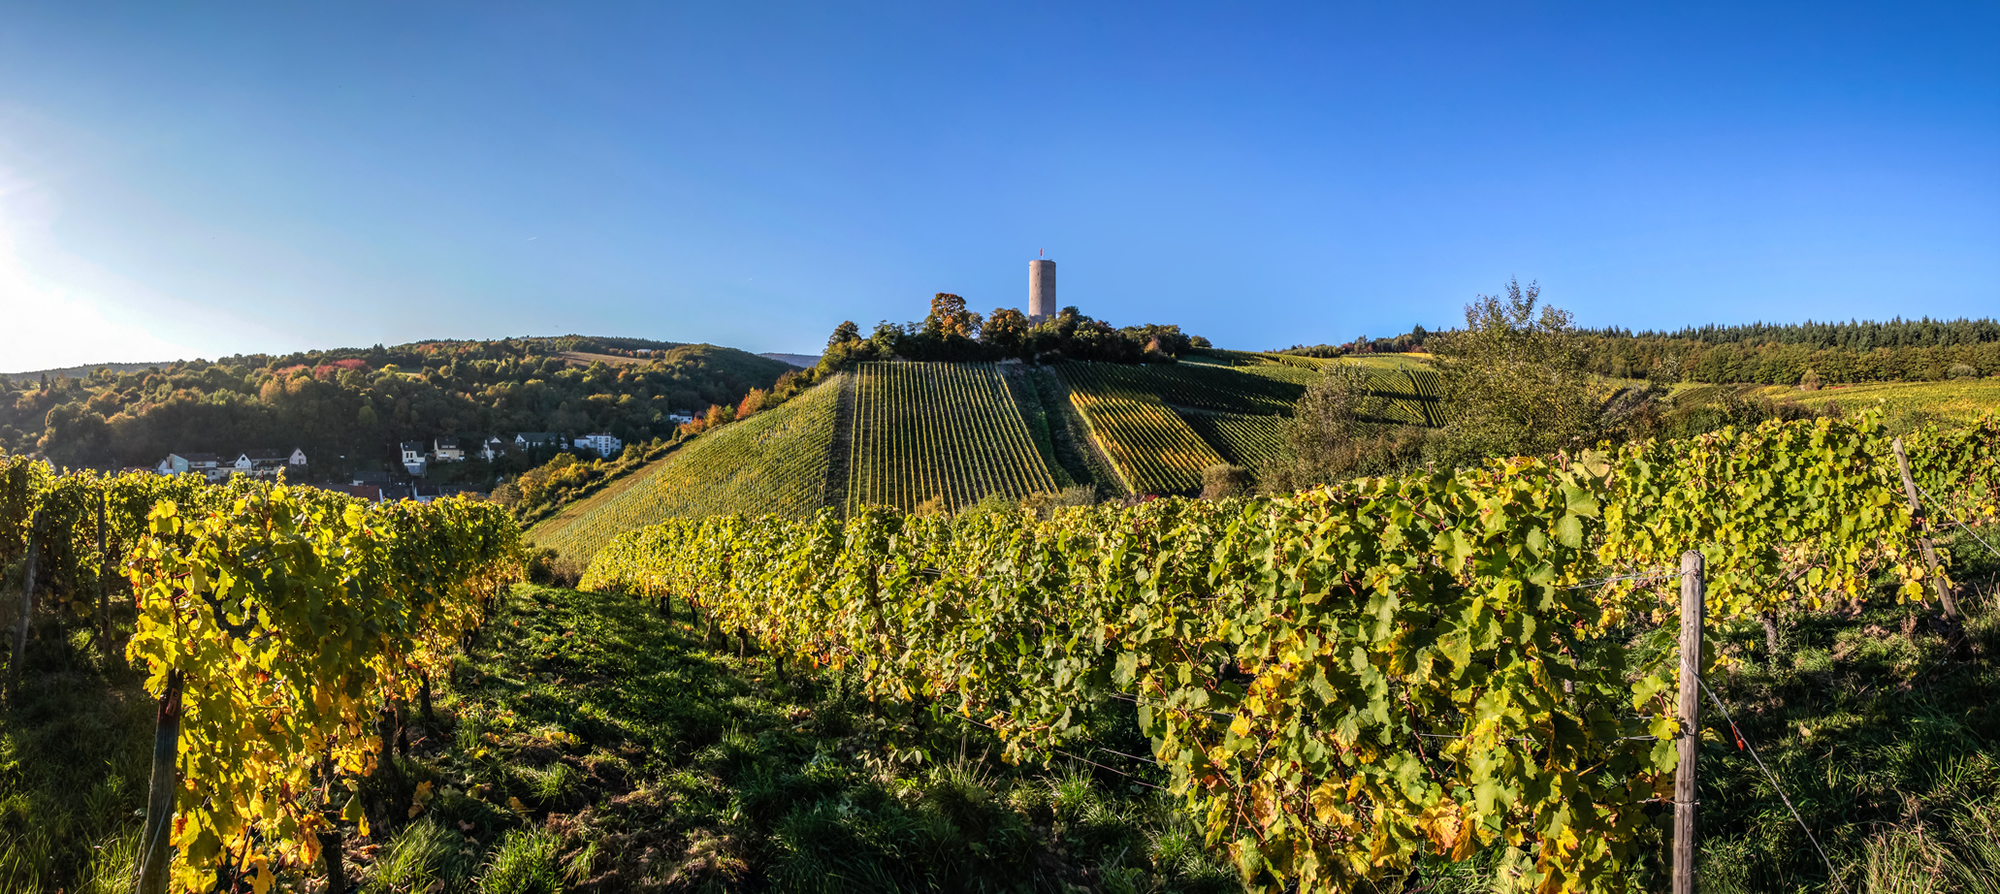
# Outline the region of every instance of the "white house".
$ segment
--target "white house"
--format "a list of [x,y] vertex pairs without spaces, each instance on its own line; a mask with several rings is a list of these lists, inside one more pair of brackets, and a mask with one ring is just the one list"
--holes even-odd
[[203,475],[212,479],[220,464],[220,458],[210,453],[174,453],[169,455],[156,466],[158,474],[173,475],[194,473]]
[[612,457],[622,449],[622,441],[607,433],[592,433],[574,439],[574,446],[578,449],[585,449],[594,451],[601,457]]
[[479,446],[476,455],[489,462],[505,454],[506,450],[506,442],[498,436],[490,435],[478,439]]
[[539,447],[550,447],[561,448],[563,439],[560,434],[552,432],[522,432],[517,434],[514,440],[517,446],[522,449],[531,449]]
[[409,473],[413,475],[423,475],[427,467],[426,446],[420,441],[405,441],[400,444],[401,462]]
[[235,457],[205,453],[172,453],[155,466],[155,471],[164,475],[199,474],[211,482],[220,482],[236,475],[242,475],[279,480],[286,469],[300,469],[306,465],[306,456],[300,448],[287,453],[269,449],[255,449],[238,453]]
[[696,418],[693,415],[676,412],[670,412],[666,414],[666,418],[673,424],[683,424],[691,422]]
[[283,471],[291,465],[290,460],[293,455],[304,456],[301,452],[295,449],[291,454],[271,449],[257,449],[241,453],[229,466],[228,471],[229,475],[249,475],[253,477],[274,480],[280,480]]

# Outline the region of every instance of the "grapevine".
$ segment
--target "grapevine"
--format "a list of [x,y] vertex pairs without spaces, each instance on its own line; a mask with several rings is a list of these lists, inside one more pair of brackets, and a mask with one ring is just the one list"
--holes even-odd
[[136,544],[127,566],[142,610],[126,656],[147,667],[147,690],[160,697],[175,688],[183,706],[171,840],[173,886],[191,892],[209,890],[224,870],[245,878],[261,894],[287,869],[300,870],[320,859],[320,832],[331,828],[327,807],[369,832],[357,782],[374,772],[384,744],[370,734],[370,720],[387,702],[414,696],[424,674],[438,674],[453,643],[481,619],[485,605],[516,572],[519,552],[515,527],[499,506],[457,500],[369,505],[329,492],[272,486],[251,488],[223,510],[185,516],[171,500],[152,509],[149,533]]
[[[1861,594],[1873,574],[1891,574],[1902,598],[1921,598],[1931,573],[1916,552],[1917,528],[1897,494],[1887,432],[1877,415],[1846,421],[1775,422],[1687,441],[1632,444],[1615,452],[1499,461],[1478,469],[1358,481],[1288,497],[1210,502],[1174,499],[1067,510],[1045,519],[977,514],[947,519],[871,509],[847,517],[679,519],[623,535],[593,560],[583,585],[690,601],[784,654],[861,673],[871,697],[923,698],[999,730],[1013,760],[1045,755],[1073,731],[1076,707],[1113,693],[1139,702],[1140,724],[1213,843],[1227,847],[1255,887],[1330,892],[1410,867],[1426,853],[1456,859],[1495,849],[1510,885],[1540,891],[1627,891],[1638,886],[1646,806],[1670,790],[1677,734],[1667,668],[1635,666],[1623,645],[1634,627],[1671,614],[1671,570],[1685,548],[1707,554],[1711,618],[1719,623],[1794,603]],[[1981,435],[1938,433],[1915,439],[1925,474],[1992,478],[1992,425]]]

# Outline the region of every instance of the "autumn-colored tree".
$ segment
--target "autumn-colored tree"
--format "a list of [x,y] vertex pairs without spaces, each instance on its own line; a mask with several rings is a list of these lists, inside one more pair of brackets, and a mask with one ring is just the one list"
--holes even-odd
[[746,395],[739,404],[736,409],[734,418],[740,419],[749,417],[763,408],[768,393],[762,389],[753,388]]
[[734,408],[721,405],[711,405],[705,413],[704,422],[707,429],[731,422],[735,416]]
[[1014,354],[1023,343],[1028,332],[1033,325],[1025,314],[1015,308],[997,308],[988,316],[982,331],[981,340],[1006,354]]
[[957,336],[969,339],[978,338],[982,323],[980,315],[967,309],[965,301],[961,296],[941,292],[936,294],[931,303],[931,312],[926,321],[928,329],[933,329],[945,336]]

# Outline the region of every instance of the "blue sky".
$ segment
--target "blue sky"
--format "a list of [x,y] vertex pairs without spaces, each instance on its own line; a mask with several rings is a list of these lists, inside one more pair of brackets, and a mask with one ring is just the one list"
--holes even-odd
[[1993,5],[1479,4],[778,5],[738,4],[0,4],[0,321],[0,369],[467,337],[583,332],[815,353],[835,323],[918,318],[932,292],[957,291],[978,309],[1025,304],[1026,264],[1042,248],[1060,263],[1060,298],[1112,323],[1176,322],[1227,347],[1262,348],[1453,325],[1467,301],[1517,275],[1592,326],[1995,314],[2000,294],[2000,8]]

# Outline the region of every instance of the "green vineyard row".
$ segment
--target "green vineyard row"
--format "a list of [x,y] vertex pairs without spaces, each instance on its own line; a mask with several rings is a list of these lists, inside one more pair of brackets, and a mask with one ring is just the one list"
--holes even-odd
[[1197,364],[1139,365],[1096,363],[1063,363],[1056,369],[1069,386],[1101,393],[1120,392],[1150,394],[1166,404],[1209,411],[1266,415],[1289,415],[1308,384],[1320,377],[1314,371],[1278,364],[1225,367]]
[[848,506],[889,505],[907,510],[933,499],[941,500],[945,509],[969,506],[991,493],[1016,498],[1056,490],[1056,482],[1037,449],[1019,407],[993,364],[866,362],[847,375],[855,376],[855,414],[849,461]]
[[[690,601],[776,650],[820,664],[858,669],[871,696],[921,700],[999,730],[1013,757],[1048,754],[1082,722],[1078,708],[1112,695],[1138,702],[1140,723],[1211,842],[1226,845],[1255,889],[1341,892],[1433,853],[1456,861],[1491,852],[1503,882],[1523,891],[1637,890],[1647,805],[1669,793],[1676,749],[1670,668],[1635,665],[1626,645],[1634,630],[1672,621],[1679,553],[1698,548],[1706,557],[1708,613],[1718,623],[1863,592],[1882,574],[1897,582],[1898,598],[1921,599],[1930,577],[1879,415],[1732,429],[1681,442],[1632,444],[1614,454],[1500,461],[1479,469],[1366,480],[1289,497],[1213,502],[1172,499],[1067,510],[1045,519],[974,514],[953,519],[871,510],[840,517],[679,520],[623,535],[593,561],[584,585]],[[1992,518],[2000,429],[1991,418],[1976,428],[1924,431],[1910,440],[1917,477],[1962,512]]]
[[1203,470],[1224,460],[1184,421],[1152,395],[1129,391],[1071,387],[1069,399],[1084,419],[1090,434],[1110,459],[1126,491],[1135,494],[1166,494],[1187,492],[1200,488]]
[[1275,458],[1283,445],[1283,417],[1185,411],[1180,414],[1184,422],[1229,462],[1246,467],[1258,467]]
[[[39,461],[0,456],[0,550],[10,557],[32,548],[62,612],[89,616],[103,607],[88,597],[107,573],[127,583],[138,616],[124,656],[145,671],[145,688],[158,699],[161,729],[140,860],[143,890],[209,891],[231,877],[268,892],[280,876],[301,877],[317,862],[338,818],[368,825],[359,796],[383,759],[388,742],[371,733],[378,711],[428,692],[427,681],[444,672],[461,636],[482,621],[488,600],[520,570],[519,533],[500,506],[457,499],[372,504],[330,491],[237,480],[221,488],[150,474],[53,473]],[[97,550],[100,509],[105,547]]]

